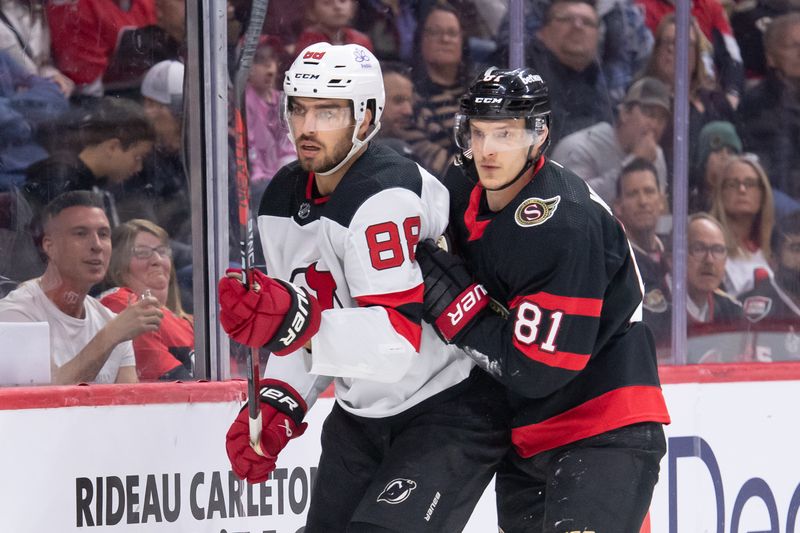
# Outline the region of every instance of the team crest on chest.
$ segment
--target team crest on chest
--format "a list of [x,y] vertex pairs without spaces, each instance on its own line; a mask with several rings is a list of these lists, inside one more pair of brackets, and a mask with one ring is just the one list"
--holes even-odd
[[535,198],[528,198],[520,204],[515,213],[515,221],[519,226],[524,227],[536,226],[542,224],[548,220],[556,211],[560,201],[560,195],[547,199]]
[[746,299],[743,305],[743,311],[746,318],[751,322],[755,323],[767,316],[772,308],[772,298],[761,296],[753,296]]

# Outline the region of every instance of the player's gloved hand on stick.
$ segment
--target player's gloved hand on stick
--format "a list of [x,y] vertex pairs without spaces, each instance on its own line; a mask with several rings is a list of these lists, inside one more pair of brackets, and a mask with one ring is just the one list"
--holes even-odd
[[302,420],[307,410],[307,405],[300,395],[290,385],[278,380],[263,380],[260,388],[262,427],[260,446],[263,456],[256,453],[250,444],[248,405],[244,406],[226,434],[226,450],[234,473],[240,478],[252,484],[264,482],[275,468],[277,456],[290,440],[303,434],[307,426]]
[[439,335],[445,342],[458,344],[459,340],[472,324],[474,320],[489,303],[489,297],[484,287],[474,282],[462,259],[438,247],[433,240],[428,239],[417,243],[416,258],[423,273],[424,283],[423,320],[432,324]]
[[268,277],[257,269],[253,269],[253,290],[248,290],[241,281],[242,270],[238,269],[228,269],[219,284],[220,320],[223,328],[230,337],[241,344],[256,348],[264,346],[277,355],[286,355],[300,348],[316,333],[319,327],[321,310],[318,301],[304,289],[283,281]]

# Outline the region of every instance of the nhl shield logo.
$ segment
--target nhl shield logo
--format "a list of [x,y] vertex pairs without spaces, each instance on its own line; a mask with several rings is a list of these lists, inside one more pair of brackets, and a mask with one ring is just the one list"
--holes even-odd
[[560,199],[560,195],[549,199],[532,198],[528,198],[520,204],[515,213],[515,219],[517,224],[522,227],[536,226],[545,222],[556,212]]
[[398,504],[406,500],[417,485],[415,481],[408,479],[398,478],[389,482],[378,497],[376,501],[392,504]]
[[300,207],[298,211],[297,215],[301,220],[306,218],[309,216],[311,209],[310,204],[307,202],[303,202]]

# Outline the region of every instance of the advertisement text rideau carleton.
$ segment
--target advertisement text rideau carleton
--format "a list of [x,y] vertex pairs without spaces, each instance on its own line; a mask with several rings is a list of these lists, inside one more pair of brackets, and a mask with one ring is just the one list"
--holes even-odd
[[143,474],[97,477],[78,477],[75,481],[75,514],[77,527],[89,527],[128,524],[175,522],[189,514],[195,520],[202,520],[260,516],[279,516],[289,513],[300,515],[306,512],[309,501],[310,490],[316,475],[316,467],[308,468],[296,467],[292,469],[277,468],[268,481],[254,485],[241,481],[230,471],[198,472],[192,475],[177,473]]

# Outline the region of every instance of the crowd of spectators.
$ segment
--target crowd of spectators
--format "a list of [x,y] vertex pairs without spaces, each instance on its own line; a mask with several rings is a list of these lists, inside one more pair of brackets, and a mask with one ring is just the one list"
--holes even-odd
[[[183,0],[0,0],[0,297],[0,320],[51,320],[51,334],[89,320],[93,327],[82,334],[87,347],[54,345],[54,382],[193,379],[191,209],[183,136],[187,9]],[[692,0],[689,34],[689,157],[688,308],[691,362],[800,359],[800,15],[800,6],[765,0],[722,5],[718,0]],[[644,314],[665,359],[669,356],[671,301],[671,202],[673,186],[673,118],[676,26],[673,3],[665,0],[524,0],[524,58],[548,83],[551,105],[550,157],[581,175],[625,224],[645,285]],[[468,82],[489,65],[506,66],[510,46],[508,0],[275,0],[271,4],[245,92],[253,205],[257,205],[273,174],[296,155],[280,118],[283,74],[300,49],[319,41],[365,45],[381,60],[387,93],[381,129],[376,139],[439,176],[444,175],[457,150],[453,137],[454,116]],[[248,0],[228,0],[229,59],[235,58],[249,10]],[[124,333],[115,318],[145,307],[160,319],[158,327],[136,335],[130,319]],[[87,251],[56,242],[55,233],[83,241]],[[707,347],[718,332],[728,334],[727,350]],[[92,276],[71,271],[68,262],[91,263]],[[66,223],[80,227],[80,238]],[[100,334],[110,324],[114,335]],[[74,190],[91,195],[75,199]]]

